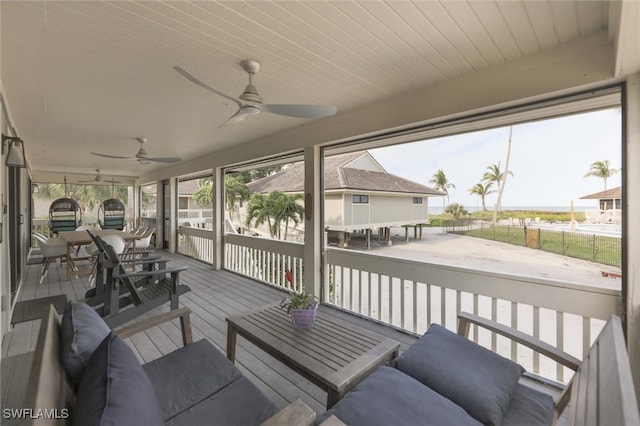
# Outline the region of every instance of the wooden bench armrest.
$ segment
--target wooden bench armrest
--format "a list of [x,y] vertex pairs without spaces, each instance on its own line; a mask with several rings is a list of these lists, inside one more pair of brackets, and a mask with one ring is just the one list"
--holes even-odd
[[120,263],[136,263],[140,264],[159,263],[165,263],[170,260],[159,255],[147,256],[139,258],[133,258],[135,259],[130,258],[131,254],[127,253],[122,253],[124,254],[119,254],[120,259]]
[[183,307],[139,321],[133,324],[114,330],[115,334],[122,339],[125,339],[133,335],[172,320],[179,318],[182,332],[183,345],[186,346],[193,342],[192,331],[190,319],[190,314],[191,312],[189,308]]
[[316,412],[302,401],[298,399],[261,424],[261,426],[308,426],[312,424],[316,416]]
[[458,314],[459,325],[458,323],[458,334],[468,338],[470,326],[473,324],[484,328],[501,335],[530,348],[539,353],[575,371],[576,371],[582,362],[578,359],[533,336],[527,334],[520,331],[488,319],[464,312]]
[[113,278],[141,277],[163,275],[169,273],[173,274],[181,272],[187,269],[189,269],[185,267],[179,268],[169,268],[150,271],[139,271],[127,273],[122,274],[122,273],[114,274]]

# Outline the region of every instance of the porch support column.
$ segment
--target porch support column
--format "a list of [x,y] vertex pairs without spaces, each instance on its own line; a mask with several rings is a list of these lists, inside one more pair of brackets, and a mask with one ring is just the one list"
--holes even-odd
[[170,181],[170,205],[169,246],[169,251],[172,253],[176,253],[178,250],[178,238],[177,234],[178,212],[178,177],[171,177],[169,183]]
[[640,207],[640,119],[640,73],[627,77],[625,96],[623,96],[623,150],[622,169],[624,173],[622,190],[623,214],[623,235],[631,238],[623,238],[622,257],[622,273],[623,277],[622,286],[623,303],[626,303],[626,333],[630,363],[637,396],[640,400],[640,343],[640,239],[636,237],[640,234],[640,222],[638,214]]
[[163,244],[165,236],[164,217],[164,192],[163,181],[159,180],[156,184],[156,248],[163,248],[164,244]]
[[216,271],[222,269],[224,265],[223,258],[223,239],[225,227],[225,207],[224,184],[224,175],[222,167],[218,167],[213,170],[213,180],[212,184],[213,196],[213,219],[212,226],[214,235],[213,236],[213,267]]
[[304,285],[305,291],[314,295],[320,299],[321,297],[322,279],[322,263],[323,235],[321,211],[322,203],[322,160],[319,146],[313,146],[304,148],[304,156],[305,178],[304,184],[305,222],[304,251]]

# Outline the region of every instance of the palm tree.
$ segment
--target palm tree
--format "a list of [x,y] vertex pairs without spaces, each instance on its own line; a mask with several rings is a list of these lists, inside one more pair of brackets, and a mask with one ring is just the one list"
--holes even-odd
[[458,220],[460,217],[468,215],[468,211],[464,208],[464,206],[458,203],[452,203],[446,207],[446,213],[452,215],[455,220]]
[[584,178],[591,177],[595,177],[602,178],[604,182],[604,190],[607,191],[607,179],[620,171],[619,169],[615,169],[610,167],[610,160],[605,160],[601,161],[596,161],[590,165],[590,171],[584,175]]
[[[505,172],[501,171],[501,164],[499,161],[496,165],[495,163],[487,167],[488,172],[485,172],[483,176],[482,181],[488,184],[496,184],[498,188],[502,188],[502,185],[505,180],[507,175],[513,176],[513,172],[509,171]],[[499,199],[496,204],[498,209],[501,209],[501,202]]]
[[210,205],[213,200],[213,194],[212,177],[206,177],[198,179],[198,187],[197,191],[193,194],[193,198],[197,205],[202,206]]
[[473,195],[477,195],[481,198],[482,206],[483,211],[487,211],[485,197],[490,194],[494,193],[496,191],[490,190],[493,184],[489,182],[484,185],[482,183],[478,183],[473,187],[469,189],[469,193]]
[[235,204],[237,200],[243,201],[247,199],[249,195],[249,191],[244,181],[240,176],[232,175],[225,175],[225,200],[229,210],[232,211],[235,209]]
[[[249,192],[244,180],[239,174],[229,174],[225,176],[225,201],[228,209],[233,211],[235,207],[235,203],[239,196],[241,200],[245,200],[249,197]],[[211,177],[198,179],[198,190],[194,193],[193,197],[197,204],[201,206],[206,205],[210,205],[213,201],[213,189],[212,184],[213,182]]]
[[293,221],[295,225],[298,225],[304,216],[304,206],[296,201],[303,199],[302,194],[296,194],[290,195],[282,193],[275,199],[276,216],[278,238],[281,238],[280,231],[280,223],[284,222],[285,224],[284,240],[287,240],[289,222]]
[[[443,170],[439,169],[436,173],[434,173],[432,177],[429,181],[429,183],[434,185],[434,188],[442,192],[446,195],[446,200],[448,203],[449,197],[448,188],[454,188],[455,190],[455,185],[452,183],[450,183]],[[443,215],[445,212],[445,199],[443,196]]]
[[291,195],[285,194],[281,191],[273,191],[266,195],[260,194],[253,194],[249,200],[247,211],[246,224],[249,228],[253,222],[257,226],[267,223],[272,238],[282,238],[281,230],[281,226],[284,222],[285,226],[284,240],[287,237],[289,222],[292,221],[297,225],[302,220],[304,213],[304,206],[296,201],[302,199],[302,194]]
[[272,219],[273,210],[271,205],[271,201],[267,196],[257,193],[253,193],[250,198],[247,206],[246,225],[250,228],[253,221],[256,227],[261,225],[266,222],[272,238],[275,236],[275,229],[273,225],[273,217]]

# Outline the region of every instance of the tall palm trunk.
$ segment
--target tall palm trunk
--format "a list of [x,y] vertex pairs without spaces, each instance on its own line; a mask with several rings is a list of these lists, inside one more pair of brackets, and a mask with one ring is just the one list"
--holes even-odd
[[510,154],[511,150],[512,142],[512,134],[513,126],[511,126],[509,131],[508,148],[505,169],[502,180],[498,182],[499,188],[498,197],[494,209],[492,221],[492,225],[495,226],[497,222],[497,216],[498,208],[502,209],[501,208],[501,200],[503,192],[506,182],[509,171]]

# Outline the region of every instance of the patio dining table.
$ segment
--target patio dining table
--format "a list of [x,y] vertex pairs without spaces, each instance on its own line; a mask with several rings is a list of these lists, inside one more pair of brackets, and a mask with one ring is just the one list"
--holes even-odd
[[[67,253],[69,261],[67,263],[67,280],[74,276],[91,274],[89,269],[86,274],[83,271],[78,271],[71,255],[74,248],[85,245],[90,245],[93,241],[87,230],[79,230],[77,231],[63,231],[59,232],[59,236],[67,243]],[[90,232],[98,236],[115,235],[119,235],[127,242],[132,242],[132,248],[135,249],[135,242],[139,235],[114,229],[95,229]],[[85,258],[76,258],[74,259],[87,259]]]

